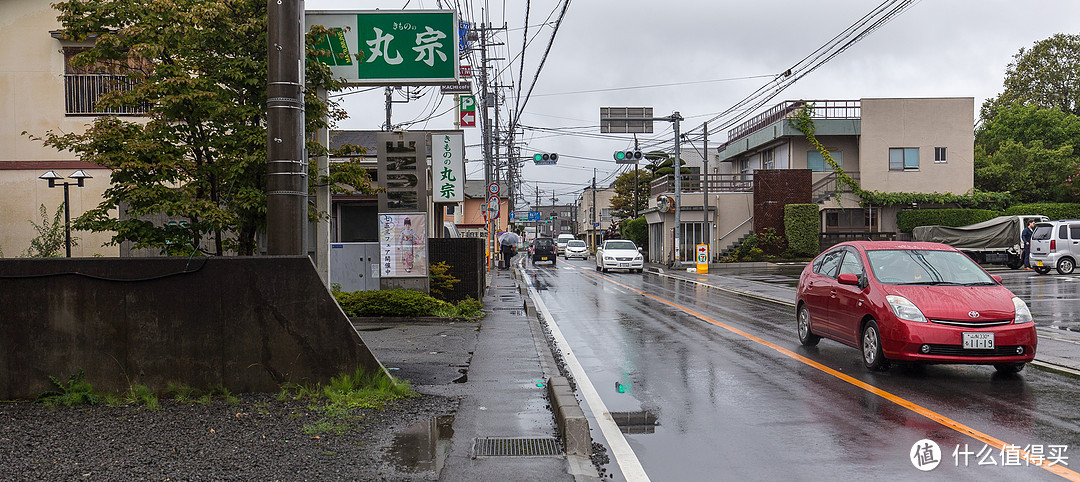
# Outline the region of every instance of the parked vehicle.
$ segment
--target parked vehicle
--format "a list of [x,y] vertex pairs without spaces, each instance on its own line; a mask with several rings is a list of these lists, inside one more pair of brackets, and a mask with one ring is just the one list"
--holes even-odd
[[595,255],[596,261],[596,270],[606,272],[610,269],[625,269],[631,272],[642,272],[644,260],[642,255],[638,248],[632,241],[626,240],[607,240],[602,242],[601,246],[597,250]]
[[933,242],[947,244],[962,251],[978,263],[1003,264],[1012,269],[1019,269],[1022,265],[1023,242],[1021,237],[1023,230],[1029,221],[1044,222],[1049,220],[1045,215],[1026,215],[1024,216],[1000,216],[984,222],[960,227],[953,227],[937,225],[914,227],[912,234],[915,241]]
[[571,234],[559,234],[556,238],[556,254],[563,254],[567,245],[568,241],[575,239],[575,237]]
[[574,239],[567,241],[564,251],[564,257],[567,259],[580,257],[583,261],[588,258],[588,248],[586,243],[581,240]]
[[1051,269],[1055,269],[1061,274],[1070,274],[1074,271],[1077,261],[1080,257],[1080,220],[1061,220],[1036,223],[1032,237],[1029,263],[1034,270],[1040,274],[1047,274]]
[[549,261],[554,265],[556,262],[557,256],[555,250],[555,241],[549,237],[541,237],[535,239],[531,245],[532,249],[531,254],[531,259],[533,264],[539,261]]
[[865,367],[875,371],[886,370],[893,359],[922,363],[991,364],[1000,372],[1015,373],[1034,358],[1037,344],[1036,331],[1032,316],[1025,302],[1001,285],[1001,277],[989,274],[957,249],[941,243],[877,241],[853,241],[839,244],[819,255],[803,269],[797,288],[796,311],[798,338],[803,345],[814,346],[824,337],[860,349]]

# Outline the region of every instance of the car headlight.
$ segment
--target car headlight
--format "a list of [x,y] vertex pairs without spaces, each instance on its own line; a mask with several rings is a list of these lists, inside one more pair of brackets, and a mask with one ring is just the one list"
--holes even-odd
[[901,296],[895,295],[887,295],[886,298],[889,303],[892,310],[897,317],[903,320],[926,323],[927,320],[918,308],[909,300]]
[[641,256],[636,256],[634,259],[635,262],[639,262],[643,261],[643,257]]
[[616,258],[612,257],[606,255],[602,258],[606,261],[614,261],[615,259]]
[[1013,323],[1016,324],[1031,322],[1034,320],[1028,307],[1024,301],[1018,297],[1013,297],[1012,300],[1014,307],[1015,314]]

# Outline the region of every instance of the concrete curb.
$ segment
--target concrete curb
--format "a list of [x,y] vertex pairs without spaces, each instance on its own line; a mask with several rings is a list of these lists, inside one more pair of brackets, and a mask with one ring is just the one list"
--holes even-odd
[[547,385],[553,413],[566,446],[566,454],[571,455],[590,456],[592,448],[588,422],[571,388],[568,380],[561,375],[548,378]]

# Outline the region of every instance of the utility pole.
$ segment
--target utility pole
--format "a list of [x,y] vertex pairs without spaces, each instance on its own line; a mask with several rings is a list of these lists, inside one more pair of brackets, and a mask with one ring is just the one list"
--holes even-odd
[[703,151],[703,167],[704,171],[703,182],[703,205],[705,226],[706,242],[708,249],[710,260],[712,256],[712,233],[711,224],[709,216],[709,182],[710,180],[708,168],[709,162],[708,139],[708,130],[707,121],[703,125],[703,142],[704,146]]
[[[633,204],[632,211],[634,220],[637,218],[638,209],[639,173],[638,169],[639,167],[639,163],[635,161],[635,180],[633,192]],[[639,145],[636,133],[634,137],[635,143],[635,151],[639,150]]]
[[303,60],[301,19],[303,11],[303,0],[269,1],[267,37],[268,51],[267,128],[267,252],[271,255],[305,255],[304,236],[308,203],[307,166],[304,147],[304,104],[302,90],[304,81],[301,66]]
[[[480,23],[481,62],[480,77],[482,98],[480,114],[483,131],[482,138],[484,160],[485,188],[485,200],[488,196],[487,188],[493,180],[491,150],[489,141],[490,129],[487,113],[487,95],[488,91],[487,78],[487,29],[486,24]],[[494,252],[494,227],[497,219],[489,215],[487,229],[487,242],[489,262]],[[489,209],[486,202],[483,209]]]
[[675,219],[674,264],[677,268],[681,263],[681,203],[681,169],[680,144],[681,142],[679,129],[682,118],[677,110],[671,117],[673,123],[675,144],[674,151],[675,158],[673,163],[675,167]]
[[592,198],[591,209],[592,213],[590,217],[591,221],[590,231],[592,234],[590,237],[594,252],[596,247],[596,225],[598,222],[596,219],[597,214],[596,199],[596,168],[594,168],[594,172],[592,180]]

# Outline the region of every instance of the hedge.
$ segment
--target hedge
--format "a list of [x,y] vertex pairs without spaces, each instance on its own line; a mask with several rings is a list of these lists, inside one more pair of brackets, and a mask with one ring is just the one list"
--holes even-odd
[[1052,220],[1067,219],[1080,219],[1080,204],[1074,203],[1031,203],[1029,204],[1021,204],[1012,206],[1006,209],[1005,214],[1010,215],[1044,215],[1048,217]]
[[919,209],[900,211],[897,215],[897,227],[900,232],[910,233],[916,226],[939,225],[954,227],[964,226],[989,220],[1006,214],[1004,212],[984,209]]
[[789,204],[784,206],[784,218],[785,234],[787,239],[788,251],[794,256],[815,256],[820,250],[820,234],[821,230],[819,208],[817,204]]

